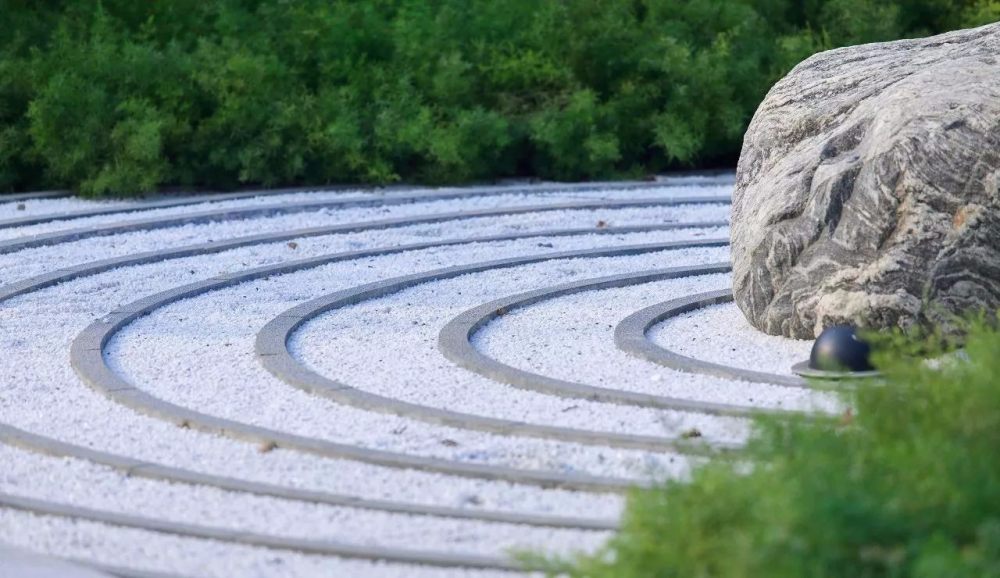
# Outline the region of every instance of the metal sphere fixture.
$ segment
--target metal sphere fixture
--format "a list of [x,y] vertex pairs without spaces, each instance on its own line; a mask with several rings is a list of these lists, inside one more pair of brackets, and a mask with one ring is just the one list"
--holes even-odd
[[855,328],[847,325],[839,325],[826,328],[815,341],[812,347],[809,360],[797,364],[792,367],[793,372],[803,377],[824,379],[861,378],[879,375],[870,360],[871,349],[868,343],[859,337]]
[[870,361],[871,348],[868,343],[859,337],[854,327],[843,325],[825,328],[815,341],[810,354],[809,369],[824,371],[840,371],[865,372],[875,370]]

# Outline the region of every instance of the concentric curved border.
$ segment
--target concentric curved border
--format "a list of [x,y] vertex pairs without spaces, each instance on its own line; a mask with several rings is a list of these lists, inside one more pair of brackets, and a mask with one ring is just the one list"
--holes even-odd
[[[432,195],[436,191],[424,187],[395,185],[386,187],[358,186],[335,186],[291,187],[271,189],[252,189],[226,193],[216,192],[186,194],[180,197],[167,197],[163,194],[154,195],[163,198],[146,202],[141,205],[109,207],[79,211],[69,211],[4,220],[0,220],[0,229],[99,216],[103,216],[234,200],[299,193],[342,192],[349,193],[391,195],[423,191]],[[620,191],[659,188],[670,186],[708,187],[731,184],[732,179],[719,177],[729,176],[726,172],[716,174],[706,173],[693,173],[689,176],[680,174],[666,177],[663,181],[640,182],[628,181],[593,183],[545,183],[470,187],[451,190],[459,191],[462,196],[482,196],[494,194],[531,194],[557,192],[585,192],[599,190]],[[72,196],[72,191],[54,190],[7,194],[0,195],[0,203],[17,202],[28,200],[64,198]]]
[[[321,201],[305,201],[278,203],[258,206],[207,210],[165,217],[133,220],[109,225],[96,225],[25,236],[0,241],[0,254],[90,238],[139,231],[146,231],[192,224],[292,214],[327,208],[343,209],[348,208],[377,207],[466,198],[472,196],[500,196],[505,195],[554,193],[564,190],[556,188],[536,191],[522,190],[506,191],[502,189],[490,189],[477,193],[473,191],[426,192],[414,194],[342,199],[329,199]],[[727,204],[731,202],[731,197],[714,195],[664,198],[624,201],[605,201],[609,203],[621,202],[625,206],[643,206],[642,202],[657,204]],[[24,219],[9,221],[7,227],[25,226]],[[112,214],[127,211],[115,209]],[[29,217],[28,219],[41,219],[47,217]]]
[[[287,343],[293,333],[306,322],[319,315],[343,307],[390,294],[432,280],[437,281],[484,270],[482,264],[468,267],[454,267],[391,279],[325,295],[283,312],[264,326],[258,334],[255,347],[259,361],[271,373],[286,383],[309,393],[362,409],[392,414],[436,424],[505,435],[517,435],[612,447],[702,453],[704,448],[677,439],[578,429],[511,421],[431,407],[398,400],[360,390],[345,383],[329,379],[304,366],[288,350]],[[657,246],[657,250],[666,250],[723,246],[729,243],[725,238],[699,241],[667,243]],[[662,279],[690,275],[690,267],[658,273]],[[492,269],[510,265],[507,259],[494,266],[486,265]],[[586,256],[601,256],[601,253],[591,253]],[[580,252],[571,252],[574,257]]]
[[[644,199],[625,201],[589,201],[553,203],[496,209],[487,209],[434,214],[423,216],[393,218],[291,230],[283,232],[244,236],[222,241],[201,243],[172,249],[152,251],[96,261],[53,271],[45,274],[0,286],[0,301],[35,291],[63,282],[111,270],[119,267],[140,265],[193,256],[211,254],[249,246],[313,237],[438,223],[487,217],[504,216],[566,210],[593,210],[676,205],[671,199]],[[625,227],[555,230],[548,236],[564,236],[580,234],[616,234],[696,228],[725,227],[729,225],[724,220],[714,222],[674,223]]]
[[122,527],[132,528],[183,537],[223,541],[227,543],[291,551],[307,554],[326,555],[339,557],[445,567],[462,567],[522,571],[526,568],[506,558],[499,557],[394,548],[282,537],[231,529],[168,521],[153,518],[93,509],[0,493],[0,507],[25,511],[35,514],[79,519]]
[[[477,511],[365,500],[317,492],[310,492],[192,472],[144,462],[59,442],[7,426],[0,426],[0,438],[7,443],[55,455],[66,455],[105,464],[138,476],[212,486],[291,499],[303,499],[324,503],[346,502],[345,506],[364,507],[417,515],[436,515],[506,523],[520,523],[581,529],[607,530],[615,524],[602,521]],[[249,534],[243,532],[193,525],[167,523],[142,517],[117,514],[13,496],[0,496],[0,506],[30,511],[38,514],[77,518],[186,536],[338,556],[444,566],[521,569],[507,560],[500,558],[456,555],[358,546],[328,542],[315,542]],[[202,212],[180,218],[147,219],[109,226],[88,227],[19,239],[0,244],[0,253],[122,232],[157,229],[195,222],[203,222],[306,211],[326,206],[366,206],[368,199],[326,203],[308,203]],[[293,231],[287,234],[249,236],[229,241],[88,263],[33,278],[28,282],[0,288],[0,301],[57,283],[122,266],[153,262],[308,235]],[[460,243],[560,235],[618,233],[711,226],[726,226],[725,222],[712,223],[681,223],[657,226],[532,232],[527,234],[422,244],[383,250],[351,252],[349,258]],[[545,487],[562,487],[592,491],[618,491],[632,483],[594,476],[562,476],[550,480],[541,472],[536,472],[530,481],[511,479],[506,480]],[[681,197],[642,200],[569,203],[578,207],[525,207],[523,212],[564,209],[715,203],[728,205],[729,197]],[[468,190],[454,192],[372,199],[371,206],[466,197],[476,193]],[[565,190],[578,191],[590,188],[604,190],[614,188],[603,183],[587,187],[545,187],[515,190],[499,188],[481,193],[501,195]],[[234,275],[225,275],[208,281],[226,286],[276,273],[260,268]],[[48,220],[45,215],[19,220],[15,223],[0,222],[0,226],[24,226],[32,219],[41,222],[71,219],[94,215],[65,213]],[[137,400],[143,393],[129,387],[121,389],[109,389],[106,393],[114,399]],[[425,221],[434,222],[451,218],[465,218],[522,212],[520,207],[499,211],[486,210],[482,215],[458,216],[454,214]],[[107,327],[126,316],[126,308],[90,326]],[[317,228],[315,235],[360,230],[355,222],[348,229],[333,227]],[[131,319],[153,310],[148,298],[132,304],[139,310]],[[664,183],[626,184],[623,189],[660,188]],[[118,575],[166,577],[162,574],[127,571],[118,572],[107,568]],[[319,258],[294,262],[304,268],[323,264]],[[104,213],[129,212],[165,207],[145,205],[144,209],[130,207]],[[192,426],[197,426],[180,414],[165,418]],[[414,220],[395,219],[399,224],[388,224],[384,226],[412,225]],[[223,199],[195,198],[190,204],[218,201]],[[317,441],[302,437],[307,442],[301,450],[315,453],[308,442]],[[242,193],[231,198],[261,196],[253,193]],[[210,430],[223,424],[216,422],[203,424]],[[98,346],[97,356],[101,357],[105,339]],[[77,346],[86,331],[72,345],[75,354]],[[189,204],[176,199],[171,206]],[[561,258],[566,254],[551,254],[550,258]],[[272,268],[283,270],[289,263]],[[451,463],[450,467],[472,465]],[[639,251],[655,250],[650,245]],[[162,294],[174,294],[183,287]],[[613,254],[626,248],[608,250]],[[507,479],[490,475],[487,479]]]
[[[128,383],[109,367],[103,353],[106,345],[117,332],[136,319],[176,301],[268,276],[289,273],[339,261],[350,260],[442,245],[438,243],[423,243],[414,245],[341,253],[257,268],[186,285],[153,295],[127,305],[88,326],[72,343],[70,357],[72,366],[84,382],[114,401],[139,412],[173,423],[257,443],[266,443],[324,456],[354,459],[370,463],[535,485],[601,491],[622,491],[634,485],[633,481],[592,475],[520,470],[512,468],[456,462],[367,449],[294,435],[204,414],[156,398]],[[360,301],[387,294],[429,280],[475,272],[560,259],[633,255],[672,249],[670,242],[609,248],[559,252],[511,258],[439,270],[433,276],[417,275],[368,286],[365,291],[353,293],[353,298]],[[447,242],[443,245],[475,242],[467,240]]]
[[[475,519],[498,522],[598,530],[616,527],[616,522],[579,518],[468,510],[368,500],[364,500],[351,496],[304,491],[213,476],[157,464],[149,464],[68,444],[6,426],[0,430],[0,440],[39,452],[91,460],[109,466],[124,469],[135,475],[171,481],[199,483],[225,489],[299,500],[346,505],[393,512]],[[471,218],[556,210],[608,208],[609,203],[622,204],[614,201],[584,201],[576,202],[459,212],[419,217],[392,219],[289,231],[285,233],[256,235],[223,241],[131,255],[82,264],[0,287],[0,302],[57,284],[120,267],[152,263],[190,256],[214,253],[250,245],[284,241],[288,239]],[[542,236],[554,236],[620,234],[661,230],[709,228],[727,226],[726,221],[618,227],[570,229],[532,232],[518,235],[502,235],[478,239],[483,242]],[[652,200],[648,206],[673,203],[672,199]],[[411,250],[438,245],[434,243],[406,248]]]
[[354,496],[302,489],[208,474],[121,456],[55,440],[6,425],[0,425],[0,443],[46,455],[84,460],[121,471],[128,476],[168,482],[207,486],[224,490],[297,501],[381,511],[392,513],[547,527],[602,531],[617,529],[617,521],[595,519],[458,508],[362,498]]
[[761,372],[697,359],[679,354],[654,343],[647,338],[647,333],[651,327],[664,321],[701,308],[734,301],[732,293],[729,289],[696,294],[656,304],[636,312],[622,320],[615,328],[614,337],[617,347],[633,356],[679,371],[699,374],[733,380],[784,386],[796,388],[812,388],[808,382],[796,376]]
[[450,321],[439,333],[439,348],[444,356],[461,367],[491,379],[524,389],[553,395],[627,405],[739,417],[762,413],[785,414],[787,410],[743,407],[731,404],[698,401],[595,386],[549,377],[514,367],[491,358],[475,348],[471,341],[476,332],[494,319],[513,310],[546,300],[581,292],[622,287],[684,276],[705,275],[730,272],[728,262],[713,265],[688,267],[637,273],[580,281],[505,297],[467,310]]

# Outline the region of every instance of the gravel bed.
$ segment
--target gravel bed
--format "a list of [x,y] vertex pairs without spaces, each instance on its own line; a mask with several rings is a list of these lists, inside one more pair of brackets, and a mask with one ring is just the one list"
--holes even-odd
[[[505,205],[488,204],[486,196],[471,206],[458,201],[446,201],[364,209],[326,210],[265,218],[187,225],[158,230],[84,239],[79,241],[0,255],[0,285],[65,267],[99,259],[126,256],[131,254],[266,233],[279,233],[301,229],[392,218],[425,216],[443,212],[493,208]],[[348,249],[397,243],[423,242],[435,237],[458,238],[556,228],[610,227],[724,220],[728,214],[727,205],[684,205],[676,207],[660,207],[559,211],[547,211],[506,216],[486,217],[341,234]],[[294,242],[304,250],[313,247],[325,247],[319,237],[308,237]],[[511,201],[508,206],[547,204],[547,200],[533,198],[520,202]],[[692,236],[718,234],[719,230],[691,231]]]
[[[213,475],[367,499],[484,511],[615,520],[624,506],[621,494],[563,490],[381,466],[238,441],[142,416],[98,394],[76,376],[67,358],[71,342],[92,321],[145,296],[226,273],[347,251],[546,230],[727,221],[728,203],[694,205],[547,211],[293,239],[108,271],[0,302],[0,423],[101,451]],[[142,390],[196,411],[341,444],[462,463],[647,480],[685,476],[694,460],[670,453],[494,434],[349,407],[305,393],[271,376],[254,357],[255,334],[267,322],[296,304],[361,284],[463,264],[561,251],[728,237],[727,227],[629,233],[546,236],[432,248],[342,262],[242,284],[168,305],[124,328],[106,348],[110,366]],[[453,366],[437,349],[437,334],[457,313],[507,295],[595,277],[728,260],[727,247],[666,251],[630,256],[562,259],[437,280],[321,315],[296,332],[289,345],[299,360],[321,374],[378,395],[470,415],[615,434],[673,437],[697,430],[707,441],[741,442],[748,433],[747,420],[556,397],[510,387]],[[462,555],[505,556],[512,548],[533,547],[554,553],[596,549],[609,533],[410,514],[277,498],[134,476],[81,459],[53,457],[0,443],[0,493],[102,511],[286,539],[303,539]],[[503,315],[485,327],[473,340],[478,349],[516,367],[601,387],[763,407],[823,408],[824,398],[798,390],[676,373],[618,352],[611,337],[615,323],[636,310],[668,298],[728,286],[727,275],[712,275],[560,297]],[[108,565],[191,576],[497,578],[515,575],[501,571],[443,568],[312,555],[27,512],[0,506],[0,544]],[[725,196],[732,190],[733,174],[669,177],[641,190],[603,188],[552,193],[518,192],[378,207],[335,209],[195,224],[88,239],[0,255],[0,285],[92,261],[260,234],[385,219],[585,200]],[[649,338],[684,355],[777,372],[803,357],[803,343],[771,338],[751,331],[733,306],[705,308],[655,326]],[[192,205],[68,220],[0,230],[0,241],[28,235],[214,210],[313,201],[423,194],[431,190],[300,191],[226,201],[207,199]],[[131,200],[98,205],[72,198],[4,202],[0,196],[0,220],[139,204]]]
[[448,505],[463,505],[546,512],[587,504],[594,516],[615,515],[621,498],[606,496],[593,499],[566,491],[525,489],[499,482],[484,482],[416,472],[405,472],[340,460],[329,460],[278,450],[264,454],[253,446],[187,430],[138,415],[101,397],[79,381],[69,365],[66,353],[73,338],[91,321],[115,306],[132,301],[136,296],[229,271],[231,258],[207,257],[137,267],[74,281],[0,304],[0,323],[12,331],[0,333],[0,343],[7,355],[0,357],[0,373],[6,385],[0,392],[0,420],[23,429],[120,454],[218,474],[358,495]]
[[12,546],[53,556],[91,560],[98,563],[203,578],[323,577],[334,576],[374,578],[509,578],[525,575],[512,572],[445,568],[363,561],[228,544],[213,540],[185,538],[154,532],[49,516],[42,516],[15,510],[0,508],[0,528],[4,529],[3,541]]
[[94,201],[71,197],[47,199],[28,199],[17,201],[7,201],[0,195],[0,220],[25,218],[58,213],[92,210],[100,208],[124,208],[136,206],[136,201]]
[[[638,310],[666,300],[730,287],[729,275],[708,275],[562,296],[513,311],[490,322],[473,337],[473,344],[482,352],[511,366],[547,376],[599,386],[658,395],[754,407],[808,410],[833,409],[829,396],[803,389],[742,382],[676,371],[631,356],[615,348],[613,336],[615,326],[625,317]],[[776,338],[755,331],[739,331],[738,326],[750,327],[733,304],[702,309],[682,317],[686,323],[664,322],[655,327],[657,343],[696,358],[763,371],[776,367],[772,360],[797,354],[786,345],[802,346],[803,342],[777,338],[784,343],[775,343]],[[721,306],[728,309],[727,315],[718,315]]]
[[101,510],[143,516],[155,515],[157,519],[246,531],[269,535],[406,549],[418,544],[422,549],[502,556],[511,549],[525,549],[542,542],[554,551],[566,553],[583,549],[592,550],[609,537],[607,532],[568,530],[435,517],[407,515],[255,496],[205,487],[135,478],[114,470],[75,459],[54,458],[0,445],[0,461],[6,465],[0,475],[0,492],[7,494]]
[[[146,219],[182,215],[198,211],[256,207],[268,205],[277,205],[308,201],[315,202],[356,199],[382,198],[432,192],[431,188],[395,193],[383,193],[360,191],[308,191],[277,195],[270,195],[223,201],[208,200],[194,204],[168,208],[126,212],[100,216],[86,217],[9,229],[0,229],[0,240],[24,236],[54,232],[62,229],[112,224],[133,219]],[[571,191],[551,193],[521,193],[494,195],[476,195],[459,200],[465,206],[471,207],[483,202],[488,206],[505,206],[520,199],[525,204],[538,200],[573,200],[656,197],[661,196],[706,196],[719,194],[726,195],[732,188],[728,186],[707,187],[697,186],[664,186],[638,190],[603,189],[584,191]],[[388,205],[379,210],[389,209]]]
[[[763,371],[780,374],[793,375],[791,368],[795,363],[808,359],[813,342],[809,340],[800,340],[766,334],[752,327],[733,302],[703,308],[660,323],[650,328],[646,336],[656,344],[682,354],[704,360],[757,371]],[[716,345],[720,343],[730,344],[728,352]]]
[[[676,238],[675,231],[617,236],[610,239],[593,236],[528,240],[426,250],[325,266],[320,268],[249,283],[175,303],[133,323],[110,342],[106,353],[117,371],[139,387],[169,401],[210,414],[304,435],[371,447],[458,460],[509,465],[522,468],[588,472],[598,474],[644,476],[661,469],[666,473],[680,473],[684,462],[671,455],[658,456],[648,453],[499,436],[427,425],[414,420],[348,408],[293,389],[263,371],[252,354],[256,331],[267,321],[305,298],[379,279],[453,264],[509,256],[592,246],[596,242],[609,245],[624,245]],[[661,411],[595,405],[592,411],[609,415],[602,423],[578,418],[574,411],[552,419],[548,414],[566,407],[565,400],[513,390],[504,408],[485,402],[469,412],[578,428],[662,435]],[[411,375],[419,383],[400,382],[400,390],[380,391],[391,396],[429,404],[442,398],[433,385],[450,381],[452,375],[465,373],[453,368],[435,367],[432,375],[441,376],[429,384],[422,369],[402,363],[381,363],[358,352],[343,355],[335,351],[324,355],[340,368],[361,367],[366,379],[393,385],[399,377],[390,371]],[[401,333],[405,327],[411,332],[433,326],[433,320],[411,317],[404,308],[368,316],[358,328],[381,343],[377,358],[382,361],[387,350],[418,348],[404,358],[426,357],[426,338],[415,344]],[[450,409],[469,410],[463,403],[477,396],[446,399]],[[429,399],[414,399],[408,393],[415,389],[425,391]],[[644,432],[635,423],[642,417],[648,425]],[[401,327],[382,327],[394,318]],[[345,342],[339,338],[322,340],[333,344]],[[435,303],[425,306],[448,312]],[[635,421],[627,425],[619,422],[626,417]],[[555,247],[537,247],[540,240]],[[545,275],[545,263],[535,269]],[[476,298],[471,293],[454,299]]]
[[[489,271],[421,285],[394,295],[328,313],[309,322],[290,340],[291,349],[304,363],[326,377],[338,379],[364,390],[432,406],[535,423],[543,423],[602,431],[669,436],[678,435],[695,427],[711,441],[740,441],[746,433],[745,423],[741,420],[561,398],[525,391],[491,381],[453,366],[436,349],[437,332],[449,319],[472,306],[517,292],[592,277],[678,265],[717,262],[729,258],[725,247],[664,252],[637,256],[555,261],[515,268]],[[437,377],[429,383],[425,375]],[[483,255],[480,260],[495,257]]]

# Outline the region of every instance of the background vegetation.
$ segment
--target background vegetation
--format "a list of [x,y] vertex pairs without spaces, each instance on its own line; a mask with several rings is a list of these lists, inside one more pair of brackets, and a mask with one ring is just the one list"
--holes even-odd
[[928,34],[1000,19],[1000,0],[156,0],[0,0],[0,191],[69,186],[90,195],[139,193],[165,184],[225,188],[245,184],[420,181],[449,182],[527,175],[560,179],[586,179],[650,173],[676,167],[733,166],[747,121],[771,84],[806,55],[834,46]]
[[695,472],[691,483],[673,483],[632,496],[621,531],[600,555],[566,564],[549,561],[549,566],[579,578],[984,578],[1000,576],[1000,389],[1000,333],[982,327],[973,331],[964,347],[968,359],[954,358],[936,369],[921,360],[935,352],[933,341],[917,351],[896,347],[887,349],[876,362],[888,378],[884,385],[863,384],[843,401],[852,410],[835,423],[811,421],[760,421],[748,454],[739,459],[717,460]]

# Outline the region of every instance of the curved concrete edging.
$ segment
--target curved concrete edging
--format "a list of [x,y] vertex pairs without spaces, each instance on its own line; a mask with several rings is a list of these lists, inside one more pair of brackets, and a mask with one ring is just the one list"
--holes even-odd
[[[272,275],[285,274],[339,261],[395,253],[438,245],[442,243],[426,243],[415,245],[349,252],[261,267],[234,274],[225,275],[168,290],[131,303],[91,324],[73,341],[70,354],[71,364],[83,381],[115,402],[150,416],[180,425],[258,443],[272,443],[283,447],[330,457],[345,458],[386,466],[410,468],[441,473],[551,487],[599,491],[623,491],[636,484],[631,480],[582,474],[519,470],[507,467],[467,463],[367,449],[287,433],[208,415],[161,400],[133,386],[119,376],[107,364],[102,353],[109,340],[121,329],[136,319],[176,301]],[[669,244],[648,244],[592,250],[568,251],[505,259],[476,265],[452,268],[454,275],[567,258],[629,255],[664,250]],[[382,291],[389,294],[388,287],[370,289],[364,294],[355,295],[359,299],[366,299]],[[448,270],[440,270],[438,274],[447,274]],[[444,244],[460,244],[462,240]]]
[[190,524],[80,507],[0,493],[0,507],[26,511],[34,514],[79,519],[105,524],[198,539],[216,540],[249,546],[293,551],[308,554],[335,556],[339,557],[445,567],[464,567],[520,571],[522,567],[511,561],[500,557],[413,550],[274,536],[231,529]]
[[[564,210],[593,210],[637,207],[670,206],[674,204],[669,199],[643,199],[626,201],[596,201],[566,202],[508,208],[450,212],[423,216],[394,218],[291,230],[278,233],[269,233],[245,236],[222,241],[203,243],[170,249],[150,251],[76,265],[0,286],[0,301],[28,293],[63,282],[125,266],[133,266],[192,256],[216,253],[247,246],[328,235],[341,234],[495,216],[504,216]],[[553,231],[549,236],[564,236],[580,234],[587,230],[591,234],[620,234],[624,233],[729,226],[725,221],[704,222],[581,229],[568,229],[561,233]]]
[[[160,196],[155,200],[129,199],[105,199],[110,201],[119,200],[127,201],[132,200],[142,201],[126,206],[107,207],[54,213],[12,219],[0,220],[0,229],[19,227],[84,218],[139,212],[204,204],[288,194],[318,192],[367,192],[359,187],[299,187],[294,188],[260,189],[223,193],[219,192],[187,194],[180,196]],[[73,196],[70,191],[54,191],[50,193],[26,193],[23,199],[46,198],[63,198]],[[94,199],[93,203],[100,206],[102,199]],[[0,202],[7,200],[8,196],[0,196]]]
[[[233,200],[301,193],[338,192],[352,192],[372,195],[377,194],[387,198],[393,195],[418,194],[433,195],[440,192],[461,191],[464,196],[482,196],[494,194],[529,194],[559,192],[585,192],[597,190],[621,191],[660,188],[667,186],[723,186],[734,183],[733,179],[713,178],[707,174],[704,182],[692,181],[687,176],[668,176],[662,181],[626,181],[595,183],[548,183],[484,186],[461,188],[432,188],[413,186],[374,187],[370,186],[340,186],[290,187],[270,189],[255,189],[225,193],[217,192],[188,194],[181,197],[169,197],[130,206],[55,213],[14,219],[0,220],[0,229],[98,216],[103,216]],[[63,198],[73,196],[71,191],[58,190],[20,193],[0,195],[0,203],[39,199]]]
[[688,296],[656,304],[636,312],[622,320],[615,328],[614,337],[617,348],[634,356],[678,371],[712,376],[726,379],[800,388],[810,388],[809,383],[800,377],[762,372],[705,361],[679,354],[655,344],[647,338],[646,334],[651,327],[665,320],[708,306],[731,302],[733,298],[731,290],[726,289]]
[[[316,187],[290,187],[270,189],[255,189],[231,192],[213,192],[186,194],[177,197],[160,195],[158,199],[123,207],[108,207],[48,214],[12,219],[0,220],[0,229],[99,216],[104,216],[161,209],[280,195],[285,194],[333,192],[356,193],[372,195],[377,194],[385,196],[423,191],[432,194],[436,191],[445,191],[449,189],[436,189],[421,187],[391,187],[383,188],[368,186],[320,186]],[[515,194],[524,191],[557,191],[590,190],[594,188],[588,184],[554,184],[530,185],[526,184],[512,189]],[[39,198],[62,198],[72,196],[72,192],[66,191],[42,192],[0,195],[0,202],[27,200]],[[607,190],[627,190],[635,188],[651,188],[664,185],[649,183],[616,182],[608,183]],[[463,189],[469,196],[484,195],[503,188],[499,186],[488,186]],[[94,204],[99,205],[102,199],[95,199]]]
[[[497,512],[486,512],[360,499],[354,497],[304,491],[213,476],[156,464],[150,464],[99,452],[0,425],[0,440],[23,448],[50,454],[86,459],[155,479],[195,483],[233,490],[285,498],[421,515],[478,519],[497,522],[599,530],[617,527],[617,522],[609,521]],[[286,233],[255,235],[214,243],[206,243],[162,251],[154,251],[82,264],[0,287],[0,302],[20,295],[37,291],[55,284],[117,268],[217,252],[244,246],[312,236],[378,228],[405,226],[419,223],[551,210],[605,208],[607,202],[578,202],[459,212],[423,217],[391,219],[290,231]],[[539,236],[549,237],[594,234],[618,234],[659,230],[720,227],[728,225],[725,221],[618,227],[567,229],[479,238],[475,241],[509,240]]]
[[[104,216],[134,212],[140,212],[160,209],[180,207],[197,204],[239,200],[274,194],[280,194],[292,191],[274,191],[211,194],[203,197],[190,196],[152,201],[125,206],[107,207],[65,212],[54,213],[0,220],[0,229],[12,228],[91,217]],[[69,194],[53,195],[57,198],[72,196]],[[52,198],[51,197],[28,197],[26,198]],[[95,200],[94,204],[99,205],[101,201]],[[4,201],[6,197],[0,197],[0,202]]]
[[[26,249],[52,245],[89,238],[138,231],[146,231],[192,224],[291,214],[326,208],[336,209],[399,205],[466,198],[472,196],[493,196],[558,192],[562,189],[545,189],[537,191],[491,189],[483,192],[467,191],[456,191],[425,193],[393,196],[300,201],[247,207],[207,210],[178,215],[134,220],[108,225],[97,225],[37,234],[0,241],[0,254],[10,253]],[[644,201],[658,204],[727,204],[731,202],[730,197],[715,195],[648,199]],[[608,203],[621,203],[625,206],[641,206],[642,200],[608,201]],[[7,226],[26,226],[21,221]]]
[[[391,414],[435,424],[504,435],[524,436],[601,446],[662,451],[699,452],[699,447],[677,439],[570,428],[508,420],[454,411],[407,402],[364,391],[344,383],[329,379],[311,370],[296,360],[287,347],[288,338],[303,324],[322,313],[387,295],[432,280],[442,280],[494,267],[487,264],[462,267],[453,267],[391,279],[328,294],[285,311],[266,324],[257,335],[255,350],[260,363],[277,378],[305,392],[365,410]],[[658,250],[724,246],[728,244],[726,238],[668,243],[658,246]],[[675,271],[660,273],[665,278],[689,274],[690,268],[679,268]]]
[[[82,459],[89,459],[98,462],[102,459],[108,462],[118,462],[119,469],[126,471],[132,475],[190,483],[215,486],[233,490],[257,493],[290,499],[306,499],[314,501],[330,503],[331,495],[317,492],[311,492],[314,496],[308,497],[296,490],[282,487],[243,481],[182,470],[144,462],[110,454],[105,454],[77,446],[66,444],[64,448],[49,451],[63,451],[72,452]],[[586,529],[605,530],[614,523],[592,520],[580,520],[569,518],[553,518],[546,516],[535,516],[497,512],[498,519],[483,519],[494,514],[488,513],[482,517],[480,512],[460,510],[430,506],[426,507],[418,505],[366,500],[353,501],[356,498],[332,495],[333,500],[348,500],[343,505],[353,507],[368,507],[392,511],[399,506],[404,509],[398,513],[406,513],[418,515],[434,515],[464,517],[467,513],[469,518],[479,521],[492,521],[508,523],[520,523],[531,524],[536,522],[540,525]],[[49,281],[44,283],[27,284],[16,294],[23,294],[58,282],[100,272],[117,266],[160,261],[172,258],[180,258],[185,256],[215,252],[217,247],[222,244],[215,244],[211,247],[206,244],[159,252],[151,252],[115,259],[109,259],[73,267],[56,272],[54,276],[44,275],[34,278],[35,281],[43,281],[42,277],[49,277]],[[579,229],[559,231],[540,231],[519,235],[500,236],[468,240],[458,240],[448,243],[417,244],[400,250],[416,250],[424,246],[432,246],[454,244],[469,242],[482,242],[507,238],[522,238],[576,234],[596,234],[634,232],[642,230],[693,228],[700,226],[725,226],[724,222],[710,224],[698,223],[679,223],[675,224],[644,227],[632,227],[597,229]],[[257,235],[230,240],[234,243],[228,247],[222,246],[219,250],[266,242],[274,242],[290,238],[286,235],[297,233],[293,231],[288,233],[281,233],[273,235]],[[604,201],[600,203],[592,203],[582,202],[582,204],[601,205],[594,208],[604,208],[613,203],[626,203],[632,206],[642,206],[638,203],[646,204],[644,200],[636,201]],[[340,230],[329,231],[340,226],[318,228],[328,230],[320,234],[334,234],[338,232],[346,232],[343,227],[348,227],[352,230],[377,222],[363,224],[345,224]],[[678,198],[672,199],[651,199],[649,205],[663,205],[678,204]],[[154,573],[146,573],[136,572],[125,570],[121,575],[154,576]],[[521,212],[519,207],[497,212],[486,210],[492,214],[499,214]],[[573,486],[574,480],[567,483],[557,480],[553,485],[578,489]],[[118,515],[97,511],[76,509],[77,512],[95,513],[101,516],[109,515],[113,516]],[[382,221],[387,226],[402,226],[413,222],[403,223],[404,219],[398,219],[399,225],[390,224],[391,219]],[[223,275],[214,280],[235,281],[235,275]],[[554,210],[564,207],[543,208],[538,206],[524,210],[524,212],[535,210]],[[728,203],[728,198],[718,197],[709,201],[716,203]],[[528,483],[545,487],[551,485],[546,481],[536,481]],[[0,291],[0,301],[13,295],[4,296],[5,290],[10,287],[2,287]],[[515,194],[520,191],[502,191],[497,194]],[[78,454],[79,450],[90,451],[89,455],[85,456]],[[601,491],[615,491],[619,488],[613,487],[598,490]],[[424,557],[435,553],[417,552],[419,556]],[[586,476],[590,480],[607,480],[593,476]],[[295,496],[286,496],[281,494],[288,492],[295,492]],[[379,554],[374,559],[387,559],[385,555]],[[428,222],[434,222],[442,219],[430,217]],[[589,523],[596,527],[580,527],[581,522],[585,526]],[[191,422],[183,421],[185,425],[196,427]],[[395,552],[407,555],[405,550],[395,550]],[[187,480],[182,479],[189,474],[195,475]],[[648,185],[654,187],[663,186],[659,183]],[[452,218],[464,218],[456,214],[452,214]],[[374,254],[385,254],[385,251],[379,250]],[[464,192],[456,197],[466,196],[468,192]],[[142,521],[144,518],[132,517],[132,519]],[[378,204],[389,204],[380,199]],[[126,392],[118,392],[123,395],[132,396]],[[341,553],[332,553],[332,555],[350,555]],[[55,441],[45,438],[41,438],[42,441]],[[597,188],[608,188],[605,184]],[[117,264],[111,265],[112,261],[116,260]],[[0,440],[4,433],[0,430]],[[469,215],[467,218],[481,215]],[[35,442],[26,442],[26,446]],[[459,565],[464,566],[468,564],[464,562]],[[156,574],[159,578],[165,575]],[[264,539],[271,539],[267,535]],[[614,482],[619,480],[611,478]],[[186,249],[188,253],[182,253]],[[35,285],[32,290],[31,285]],[[300,234],[296,236],[305,236]]]
[[[97,452],[6,426],[0,426],[0,440],[26,449],[89,460],[126,470],[131,474],[157,479],[201,484],[227,489],[277,497],[422,515],[476,519],[495,522],[599,530],[617,528],[616,521],[497,512],[487,512],[361,499],[355,497],[305,491],[214,476]],[[258,235],[236,239],[228,242],[210,243],[93,262],[47,274],[0,288],[0,301],[42,289],[57,283],[123,266],[140,264],[215,252],[245,245],[337,232],[347,227],[352,230],[413,224],[422,218],[380,220],[369,223],[307,229],[278,234]],[[533,232],[480,238],[474,241],[490,241],[522,238],[595,234],[617,234],[646,231],[726,226],[724,221],[703,223],[680,223],[644,226],[571,229]],[[558,210],[549,205],[506,209],[492,209],[429,217],[434,222],[447,218],[467,218],[541,210]],[[573,207],[601,208],[607,203],[586,202]]]
[[368,499],[340,494],[300,489],[203,473],[117,455],[63,442],[0,423],[0,443],[46,455],[85,460],[123,472],[128,476],[168,482],[207,486],[225,490],[283,499],[354,508],[384,511],[390,513],[474,520],[476,521],[586,530],[615,530],[618,526],[617,521],[582,518],[528,514],[512,512],[467,509]]
[[483,354],[472,345],[471,340],[478,331],[494,319],[513,310],[546,300],[581,292],[615,288],[685,276],[704,275],[729,272],[729,263],[719,263],[712,265],[687,267],[620,275],[574,282],[513,295],[489,302],[470,309],[453,318],[439,333],[438,347],[444,356],[461,367],[489,378],[523,389],[570,398],[593,400],[602,402],[726,416],[743,417],[763,413],[784,413],[777,410],[752,408],[730,404],[707,402],[594,386],[545,376],[508,365]]

